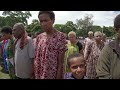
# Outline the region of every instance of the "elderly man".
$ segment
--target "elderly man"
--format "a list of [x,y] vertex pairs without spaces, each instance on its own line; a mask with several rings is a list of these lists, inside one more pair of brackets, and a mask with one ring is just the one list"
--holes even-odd
[[18,79],[30,79],[33,75],[33,68],[34,52],[34,48],[32,39],[28,36],[25,30],[25,28],[23,24],[21,23],[16,23],[13,27],[13,32],[14,36],[16,39],[14,49],[14,53],[15,69],[15,73]]

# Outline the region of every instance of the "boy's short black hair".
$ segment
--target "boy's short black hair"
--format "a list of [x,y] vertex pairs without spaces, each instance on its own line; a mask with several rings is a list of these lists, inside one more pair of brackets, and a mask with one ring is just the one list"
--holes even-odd
[[28,33],[28,36],[31,37],[33,35],[30,33]]
[[84,55],[80,53],[73,53],[75,54],[71,54],[68,58],[67,60],[68,62],[68,67],[70,67],[70,63],[72,58],[83,57],[84,57]]
[[12,28],[8,26],[4,26],[1,30],[1,33],[12,34]]
[[40,15],[46,13],[44,14],[48,14],[50,18],[50,19],[55,21],[55,15],[53,11],[39,11],[38,17],[38,19]]
[[120,14],[116,16],[114,20],[114,27],[115,29],[119,29],[120,27]]

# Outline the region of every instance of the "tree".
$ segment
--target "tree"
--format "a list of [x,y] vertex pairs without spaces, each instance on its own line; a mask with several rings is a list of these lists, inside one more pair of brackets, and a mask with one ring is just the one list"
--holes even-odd
[[80,18],[82,19],[77,19],[76,21],[77,23],[76,24],[79,31],[80,33],[81,31],[82,36],[86,37],[89,30],[90,32],[92,29],[93,23],[93,19],[92,21],[93,15],[92,14],[88,15],[90,14],[86,14],[84,17],[84,19]]
[[27,32],[32,34],[32,35],[39,32],[42,33],[42,30],[39,24],[39,21],[36,19],[32,20],[32,23],[29,25],[28,25],[26,30]]
[[72,31],[76,32],[77,30],[77,25],[75,24],[71,21],[67,21],[66,26],[70,27],[70,31]]
[[66,21],[68,22],[64,25],[63,29],[66,34],[67,34],[71,31],[77,32],[75,31],[77,31],[77,27],[76,24],[75,24],[71,21]]
[[5,17],[0,16],[0,27],[1,29],[4,25],[5,26],[6,23],[5,18]]
[[59,31],[64,32],[64,30],[63,30],[65,25],[63,24],[55,24],[54,27],[55,28]]
[[71,21],[67,21],[67,23],[65,24],[55,24],[54,27],[58,30],[67,34],[71,31],[75,31],[76,32],[77,31],[77,27],[76,24],[75,24]]
[[[21,22],[21,23],[24,23],[25,25],[28,25],[27,19],[29,19],[32,15],[31,14],[30,11],[25,11],[25,12],[22,12],[22,11],[3,11],[2,15],[4,16],[4,19],[3,22],[5,22],[4,24],[3,23],[1,24],[1,23],[0,23],[2,26],[5,26],[7,25],[12,27],[15,23]],[[2,24],[3,24],[3,25]]]
[[107,37],[113,37],[115,33],[113,29],[114,29],[114,28],[110,26],[108,27],[103,26],[103,33],[105,33]]
[[93,27],[92,25],[92,30],[95,34],[96,31],[98,31],[102,32],[102,30],[101,26],[94,25]]

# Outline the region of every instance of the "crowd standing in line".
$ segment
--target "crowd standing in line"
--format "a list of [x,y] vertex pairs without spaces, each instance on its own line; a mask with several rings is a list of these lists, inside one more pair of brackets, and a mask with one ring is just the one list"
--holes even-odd
[[0,61],[4,62],[0,64],[4,66],[3,67],[5,72],[9,73],[10,79],[120,79],[120,73],[119,69],[120,65],[120,15],[116,16],[115,20],[114,21],[114,27],[116,34],[116,38],[114,41],[110,41],[106,40],[106,36],[105,34],[98,31],[94,32],[90,31],[88,33],[88,37],[82,40],[78,39],[76,34],[74,31],[70,31],[66,37],[66,34],[57,30],[53,25],[55,21],[55,15],[53,11],[40,11],[38,14],[38,19],[40,23],[40,25],[43,31],[42,33],[37,33],[33,36],[27,33],[26,29],[24,24],[20,22],[16,23],[13,27],[6,26],[1,29],[1,33],[2,35],[0,41]]

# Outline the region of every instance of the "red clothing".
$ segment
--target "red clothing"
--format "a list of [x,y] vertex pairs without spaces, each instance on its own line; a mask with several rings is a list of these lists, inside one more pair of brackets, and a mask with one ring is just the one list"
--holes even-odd
[[59,53],[61,53],[66,50],[66,38],[64,34],[58,31],[59,32],[54,33],[51,37],[47,38],[47,36],[43,33],[39,35],[36,39],[36,49],[35,54],[36,56],[35,55],[34,65],[35,79],[55,79],[56,77],[58,65],[58,57]]

